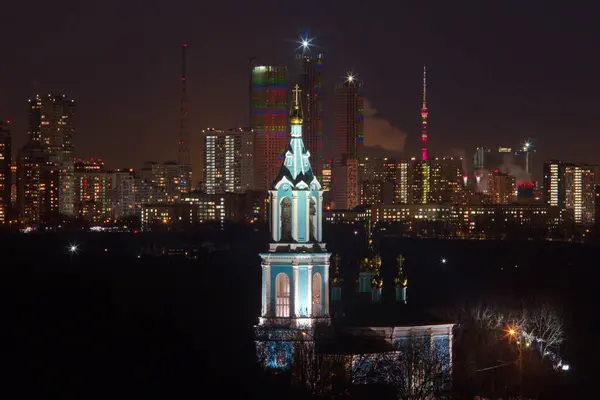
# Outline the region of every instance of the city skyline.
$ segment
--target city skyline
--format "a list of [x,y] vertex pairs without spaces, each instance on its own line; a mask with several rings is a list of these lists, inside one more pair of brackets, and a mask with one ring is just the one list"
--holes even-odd
[[[257,15],[258,5],[239,5],[240,13],[225,30],[209,20],[211,14],[195,15],[193,3],[183,2],[155,10],[149,5],[143,21],[132,20],[129,12],[110,16],[114,29],[97,34],[107,15],[105,10],[92,10],[93,4],[74,7],[69,13],[36,7],[32,15],[19,5],[10,5],[5,29],[13,29],[15,40],[0,42],[0,49],[11,62],[0,65],[0,81],[7,95],[0,102],[0,118],[12,121],[13,150],[21,147],[26,141],[26,100],[37,93],[64,93],[78,102],[78,126],[73,140],[77,157],[102,157],[109,167],[138,167],[146,160],[176,160],[180,101],[180,44],[186,42],[189,46],[188,59],[190,119],[190,133],[197,136],[206,126],[228,127],[247,125],[248,56],[254,56],[269,65],[291,65],[299,36],[307,29],[317,51],[326,53],[324,109],[324,137],[331,143],[332,92],[347,69],[355,70],[365,86],[365,97],[371,109],[378,110],[380,119],[374,125],[373,113],[365,112],[365,145],[399,149],[406,133],[406,145],[401,158],[418,157],[420,129],[420,76],[423,64],[428,64],[429,143],[430,155],[464,155],[470,158],[476,146],[515,146],[530,138],[538,149],[533,164],[538,177],[542,162],[556,157],[571,162],[600,163],[596,149],[600,146],[592,101],[587,101],[599,88],[592,76],[600,61],[588,48],[600,36],[597,27],[580,22],[585,13],[546,7],[542,18],[533,5],[514,5],[488,5],[470,9],[446,8],[372,7],[348,4],[348,9],[331,9],[323,3],[311,17],[292,12],[285,6],[268,16]],[[34,35],[21,29],[26,14],[34,24],[45,12],[57,22],[51,27],[44,27]],[[174,29],[150,30],[159,17]],[[178,6],[186,6],[192,15],[176,15]],[[387,121],[397,129],[378,135]],[[396,13],[403,16],[397,24],[388,18]],[[361,15],[360,24],[343,16]],[[248,29],[258,22],[264,22],[264,29]],[[563,28],[576,25],[580,30],[554,29],[557,24]],[[384,141],[398,131],[394,144]],[[444,21],[433,14],[446,14]],[[577,134],[578,141],[567,140]]]

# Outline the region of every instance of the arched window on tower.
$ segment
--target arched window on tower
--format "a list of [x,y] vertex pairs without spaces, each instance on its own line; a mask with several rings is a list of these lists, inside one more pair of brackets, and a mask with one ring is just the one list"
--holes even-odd
[[309,218],[310,240],[312,241],[316,241],[317,235],[317,230],[316,232],[317,227],[316,214],[316,202],[314,197],[310,197],[309,212]]
[[289,242],[292,240],[291,229],[291,209],[292,205],[291,201],[289,197],[286,197],[281,200],[280,207],[280,216],[281,220],[280,222],[281,230],[281,234],[280,241],[285,242]]
[[276,278],[276,317],[290,317],[290,284],[288,275],[284,273],[279,273]]
[[312,285],[312,316],[317,317],[322,316],[322,292],[321,294],[322,281],[321,274],[317,272],[317,273],[313,274]]

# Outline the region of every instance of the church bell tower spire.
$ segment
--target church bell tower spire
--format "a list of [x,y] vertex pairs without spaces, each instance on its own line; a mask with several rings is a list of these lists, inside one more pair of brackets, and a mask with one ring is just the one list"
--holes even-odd
[[271,237],[269,252],[260,254],[262,259],[263,285],[261,325],[278,324],[284,319],[292,327],[311,326],[315,318],[329,318],[329,260],[330,256],[322,239],[322,216],[323,188],[313,173],[310,162],[310,154],[304,145],[302,135],[303,118],[300,99],[301,91],[299,85],[295,85],[293,91],[294,99],[290,112],[290,133],[289,144],[284,154],[284,161],[279,174],[269,192],[269,209]]

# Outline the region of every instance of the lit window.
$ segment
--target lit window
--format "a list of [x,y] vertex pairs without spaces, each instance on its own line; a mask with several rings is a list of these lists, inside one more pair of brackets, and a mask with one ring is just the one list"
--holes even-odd
[[321,301],[321,289],[322,283],[321,274],[317,272],[317,273],[313,274],[312,287],[312,316],[315,317],[321,316],[322,306]]
[[290,317],[290,286],[289,279],[288,275],[284,273],[279,273],[276,278],[276,317]]

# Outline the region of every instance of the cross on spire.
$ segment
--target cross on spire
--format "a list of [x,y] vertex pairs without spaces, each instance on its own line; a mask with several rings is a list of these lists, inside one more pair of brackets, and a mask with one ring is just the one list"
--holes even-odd
[[301,91],[300,86],[297,84],[296,83],[293,90],[295,98],[295,103],[298,104],[299,104],[299,94]]

